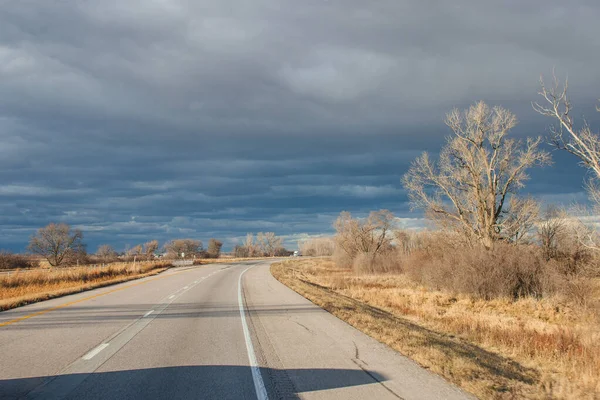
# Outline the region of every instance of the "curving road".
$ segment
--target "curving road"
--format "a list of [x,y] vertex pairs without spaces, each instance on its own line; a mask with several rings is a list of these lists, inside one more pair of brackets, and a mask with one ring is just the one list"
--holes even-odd
[[470,397],[458,389],[319,308],[275,280],[269,273],[269,261],[175,268],[156,276],[35,304],[0,313],[0,398],[5,399],[232,399],[461,399]]

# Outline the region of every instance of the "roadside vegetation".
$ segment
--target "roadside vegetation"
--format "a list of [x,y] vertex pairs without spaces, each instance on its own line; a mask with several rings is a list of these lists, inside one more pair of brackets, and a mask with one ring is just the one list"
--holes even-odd
[[[540,298],[526,297],[515,300],[510,297],[498,297],[490,300],[464,293],[440,289],[416,282],[407,273],[399,271],[367,272],[337,266],[333,260],[321,258],[288,260],[273,265],[271,271],[277,279],[321,307],[443,377],[481,398],[494,399],[533,398],[594,399],[600,396],[600,349],[598,345],[600,326],[598,315],[592,308],[583,307],[559,297]],[[597,279],[591,300],[600,301],[600,283]]]
[[[398,229],[394,215],[388,210],[374,211],[361,219],[343,211],[334,223],[335,236],[329,239],[330,246],[324,245],[326,239],[306,242],[304,253],[312,255],[332,255],[327,258],[287,261],[273,265],[272,272],[275,277],[312,301],[358,328],[481,398],[533,398],[600,399],[600,236],[588,211],[571,211],[542,204],[520,193],[529,179],[528,170],[551,165],[550,154],[542,149],[543,138],[511,139],[510,132],[517,124],[516,117],[508,110],[478,102],[464,111],[452,110],[445,121],[451,133],[437,157],[424,153],[414,161],[403,180],[413,208],[422,210],[433,229],[419,231]],[[558,122],[549,140],[555,148],[574,154],[589,173],[585,185],[594,208],[590,215],[599,215],[600,139],[585,123],[579,130],[575,126],[566,90],[556,79],[552,88],[542,85],[543,105],[536,104],[534,109]]]
[[66,268],[54,268],[50,269],[40,268],[19,271],[9,274],[0,274],[0,311],[21,306],[27,304],[52,298],[136,279],[160,273],[171,266],[170,262],[160,261],[151,261],[136,263],[114,263],[104,267],[89,267],[85,266]]
[[[99,245],[95,254],[88,254],[83,232],[63,223],[59,224],[52,223],[39,229],[32,235],[28,248],[28,254],[15,254],[5,251],[0,251],[0,311],[43,300],[157,274],[171,267],[174,261],[185,260],[194,265],[200,265],[218,262],[234,262],[292,253],[281,247],[282,240],[273,233],[259,233],[256,237],[256,243],[239,258],[234,254],[222,254],[223,242],[214,238],[210,238],[206,250],[200,240],[188,238],[168,240],[162,247],[156,239],[132,247],[126,246],[125,250],[119,253],[111,245],[105,244]],[[255,235],[249,234],[253,241]]]
[[260,232],[255,235],[251,233],[248,233],[243,243],[235,246],[233,250],[233,256],[240,258],[265,257],[288,256],[294,253],[282,247],[283,239],[279,237],[273,232]]

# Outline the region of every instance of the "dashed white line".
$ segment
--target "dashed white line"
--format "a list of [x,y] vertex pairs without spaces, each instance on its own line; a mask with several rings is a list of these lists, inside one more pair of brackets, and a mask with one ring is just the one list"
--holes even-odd
[[172,295],[168,297],[168,299],[172,299],[176,296],[174,295]]
[[190,287],[188,286],[186,286],[182,289],[186,290]]
[[143,318],[147,317],[148,316],[154,312],[154,310],[152,310],[148,311],[148,312],[144,314]]
[[104,349],[109,346],[109,343],[105,343],[101,344],[92,350],[82,357],[83,360],[87,360],[86,361],[91,359],[99,353]]

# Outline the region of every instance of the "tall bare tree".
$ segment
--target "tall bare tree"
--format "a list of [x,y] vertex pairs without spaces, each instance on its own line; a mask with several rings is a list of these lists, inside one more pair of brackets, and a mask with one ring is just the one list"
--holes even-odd
[[282,243],[282,238],[276,236],[274,232],[268,232],[264,233],[259,231],[256,236],[257,243],[260,249],[264,255],[273,256],[275,255],[275,250],[280,247],[281,247]]
[[363,219],[352,218],[351,213],[343,211],[333,224],[336,231],[336,235],[334,239],[336,246],[342,250],[350,259],[354,259],[359,253],[364,253],[374,258],[380,251],[384,250],[389,246],[391,241],[389,231],[393,226],[394,216],[390,211],[386,210],[372,211],[367,218]]
[[158,240],[152,240],[145,243],[144,242],[143,248],[143,252],[146,258],[146,259],[150,260],[154,257],[154,253],[158,250],[159,246],[159,244]]
[[[543,115],[553,118],[559,123],[551,129],[551,142],[556,148],[565,150],[579,158],[582,165],[587,168],[593,173],[593,177],[586,185],[591,198],[596,205],[600,205],[600,190],[597,183],[600,178],[600,135],[592,130],[585,120],[581,127],[577,130],[572,113],[572,104],[568,96],[568,80],[562,85],[554,74],[551,88],[546,86],[543,78],[540,79],[541,89],[539,93],[544,100],[543,104],[533,103],[534,110]],[[599,112],[600,108],[596,107]]]
[[246,250],[247,254],[247,257],[254,257],[258,255],[258,248],[257,244],[254,239],[254,235],[252,233],[248,233],[244,242],[243,246]]
[[422,208],[435,221],[462,233],[469,239],[478,241],[489,249],[497,239],[506,238],[512,234],[509,224],[514,226],[514,221],[523,220],[517,215],[521,207],[510,207],[511,200],[528,179],[527,170],[536,165],[550,164],[550,154],[539,149],[541,138],[528,138],[525,143],[507,137],[508,133],[518,123],[515,115],[501,107],[490,107],[483,102],[478,102],[462,112],[456,109],[447,114],[445,121],[453,133],[442,150],[438,164],[431,160],[426,152],[415,160],[403,180],[414,208]]
[[33,253],[40,255],[47,259],[51,266],[59,266],[66,262],[70,262],[79,254],[85,254],[85,246],[82,241],[83,239],[83,233],[77,229],[71,230],[70,226],[64,223],[55,224],[51,223],[45,227],[38,230],[31,238],[28,246],[28,250]]

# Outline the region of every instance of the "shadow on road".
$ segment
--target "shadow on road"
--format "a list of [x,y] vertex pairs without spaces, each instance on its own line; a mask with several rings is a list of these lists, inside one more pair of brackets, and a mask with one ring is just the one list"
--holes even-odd
[[[11,325],[1,328],[5,330],[20,330],[60,328],[122,320],[135,320],[157,306],[153,304],[125,304],[105,306],[96,306],[87,304],[80,306],[73,306],[60,310],[60,318],[56,318],[56,312],[38,316],[23,323]],[[174,303],[161,313],[154,317],[158,319],[207,318],[234,317],[239,316],[239,308],[238,304],[210,302],[205,304],[193,303]],[[323,312],[322,310],[311,306],[299,305],[287,305],[283,306],[253,307],[247,311],[253,315],[286,314],[297,314]],[[24,311],[12,311],[11,318],[18,318],[29,313]]]
[[[15,399],[36,393],[39,399],[54,398],[83,399],[230,399],[255,399],[255,391],[250,368],[246,366],[218,365],[208,366],[181,366],[92,373],[88,374],[71,374],[48,377],[37,377],[13,379],[0,379],[0,399]],[[297,399],[299,393],[343,388],[374,384],[385,381],[385,377],[373,372],[369,375],[360,370],[336,369],[281,369],[261,368],[261,373],[271,399]]]

